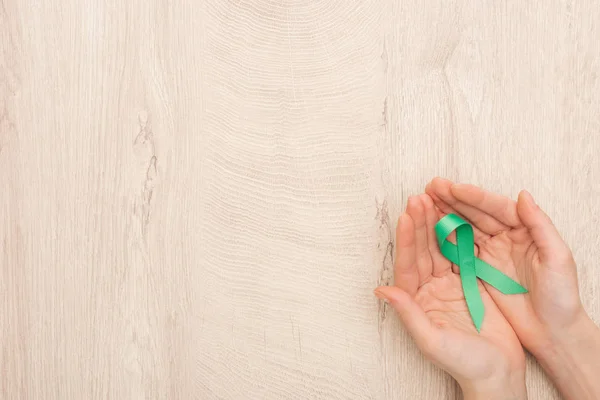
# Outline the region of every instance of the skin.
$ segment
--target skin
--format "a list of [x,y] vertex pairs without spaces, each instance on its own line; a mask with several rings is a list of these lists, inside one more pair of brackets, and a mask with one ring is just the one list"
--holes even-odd
[[390,303],[396,310],[405,327],[425,356],[452,375],[462,388],[465,399],[523,399],[527,398],[525,384],[525,359],[523,349],[514,331],[495,303],[487,289],[480,283],[480,290],[486,313],[481,332],[477,332],[470,317],[463,295],[460,278],[452,268],[452,264],[439,252],[434,227],[440,216],[431,197],[425,194],[409,199],[406,211],[399,219],[396,234],[395,285],[376,289],[375,294]]
[[580,300],[575,263],[571,252],[548,217],[539,207],[528,192],[522,191],[516,201],[471,185],[458,184],[436,177],[425,190],[442,214],[454,213],[460,215],[474,226],[478,257],[499,269],[522,284],[529,290],[528,294],[505,296],[486,284],[486,290],[516,333],[520,341],[538,360],[566,399],[600,399],[600,381],[596,378],[600,369],[600,331],[586,313]]

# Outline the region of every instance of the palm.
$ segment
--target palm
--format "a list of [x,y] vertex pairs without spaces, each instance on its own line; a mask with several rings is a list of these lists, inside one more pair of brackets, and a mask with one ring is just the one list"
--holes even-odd
[[[498,368],[498,362],[505,362],[504,367],[510,370],[517,370],[523,364],[523,351],[512,329],[497,308],[486,290],[480,284],[480,291],[486,311],[484,324],[480,333],[476,331],[469,313],[462,290],[460,277],[449,270],[443,277],[432,277],[430,281],[419,288],[416,297],[416,301],[424,310],[432,322],[437,326],[443,328],[447,341],[453,344],[446,349],[446,356],[464,367],[462,373],[466,376],[488,375],[492,373],[491,368]],[[474,352],[480,356],[476,359],[472,359]]]
[[539,269],[539,259],[537,246],[534,243],[533,239],[526,228],[521,226],[515,228],[503,230],[495,234],[484,240],[479,240],[477,244],[479,249],[478,257],[499,269],[506,274],[522,283],[527,287],[531,287],[534,283],[535,275],[531,272]]
[[520,370],[524,368],[524,356],[522,348],[514,332],[493,301],[484,287],[480,284],[480,291],[485,307],[485,317],[481,332],[478,333],[471,319],[463,294],[460,276],[452,272],[452,264],[442,256],[437,245],[434,228],[438,219],[431,198],[425,194],[417,198],[410,198],[406,214],[401,218],[397,233],[397,252],[395,274],[396,285],[412,295],[438,333],[423,349],[434,361],[454,375],[457,380],[484,378],[499,368],[508,371]]

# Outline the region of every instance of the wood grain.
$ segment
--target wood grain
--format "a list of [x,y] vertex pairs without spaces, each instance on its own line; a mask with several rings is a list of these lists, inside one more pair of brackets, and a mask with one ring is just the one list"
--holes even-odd
[[[391,279],[395,223],[408,196],[422,191],[426,182],[436,175],[478,184],[511,196],[527,187],[548,211],[572,247],[579,266],[582,296],[588,312],[600,323],[600,242],[594,228],[600,221],[600,41],[600,8],[596,0],[512,2],[436,1],[425,3],[378,0],[268,1],[264,0],[102,1],[0,0],[0,399],[428,399],[461,398],[454,381],[421,357],[391,311],[373,298],[372,288]],[[528,386],[531,400],[560,398],[533,359],[529,361]]]

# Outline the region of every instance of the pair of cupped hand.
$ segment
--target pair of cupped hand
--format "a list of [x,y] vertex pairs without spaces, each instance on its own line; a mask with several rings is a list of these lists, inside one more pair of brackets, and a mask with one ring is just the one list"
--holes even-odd
[[[523,346],[535,356],[543,356],[544,352],[565,340],[588,318],[580,301],[575,263],[571,252],[547,215],[538,207],[529,193],[523,190],[516,201],[472,185],[458,184],[437,177],[426,186],[424,194],[409,198],[406,210],[399,218],[396,233],[396,253],[394,269],[394,285],[376,288],[375,294],[386,301],[396,310],[406,329],[425,356],[452,375],[458,382],[467,398],[495,398],[494,393],[511,391],[511,397],[518,398],[525,396],[525,358]],[[479,334],[472,321],[463,294],[458,267],[441,255],[434,228],[439,219],[450,212],[459,215],[473,225],[475,240],[475,255],[527,288],[527,294],[505,295],[479,280],[479,287],[485,308],[483,324]]]

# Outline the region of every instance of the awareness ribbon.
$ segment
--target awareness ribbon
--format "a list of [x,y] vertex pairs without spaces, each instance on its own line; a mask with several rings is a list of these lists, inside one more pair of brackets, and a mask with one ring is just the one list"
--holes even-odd
[[[470,315],[478,332],[480,332],[484,314],[484,307],[477,283],[477,278],[486,282],[504,294],[516,294],[527,293],[526,289],[518,283],[494,267],[475,256],[474,251],[474,236],[472,226],[467,222],[455,214],[448,214],[438,221],[435,227],[436,234],[441,252],[447,259],[460,267],[460,275],[463,291]],[[448,236],[456,230],[456,245],[448,241]]]

